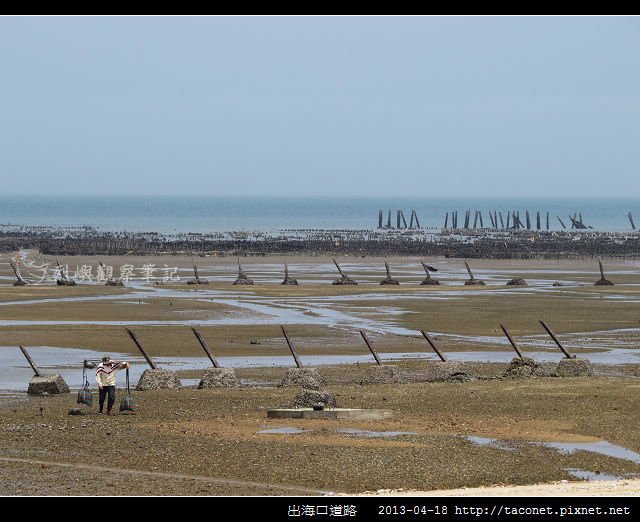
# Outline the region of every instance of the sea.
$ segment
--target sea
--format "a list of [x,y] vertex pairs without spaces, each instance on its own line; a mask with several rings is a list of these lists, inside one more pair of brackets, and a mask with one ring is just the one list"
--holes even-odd
[[556,198],[540,199],[520,198],[502,199],[406,197],[238,197],[200,196],[157,196],[151,197],[121,196],[0,196],[0,226],[13,225],[55,227],[93,227],[99,231],[128,232],[156,232],[162,234],[209,233],[239,231],[272,233],[295,229],[358,230],[374,230],[378,228],[379,211],[383,212],[383,225],[387,224],[390,211],[392,228],[397,226],[397,211],[401,210],[409,226],[413,210],[421,228],[437,230],[443,227],[447,211],[450,225],[452,211],[458,211],[458,225],[462,227],[466,210],[470,211],[472,225],[476,210],[481,212],[484,227],[491,226],[489,212],[502,212],[504,222],[508,212],[519,211],[521,221],[525,224],[525,212],[529,210],[532,228],[536,228],[536,211],[541,212],[541,227],[546,229],[546,214],[549,213],[550,230],[563,230],[560,219],[568,229],[572,228],[569,216],[582,216],[582,222],[593,230],[607,232],[631,232],[632,228],[628,215],[630,211],[636,226],[640,226],[640,200],[631,198],[619,199],[586,199]]

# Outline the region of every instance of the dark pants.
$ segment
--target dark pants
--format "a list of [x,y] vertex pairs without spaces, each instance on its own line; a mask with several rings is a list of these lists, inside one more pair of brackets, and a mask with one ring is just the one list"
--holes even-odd
[[105,400],[108,394],[108,401],[107,405],[109,410],[112,408],[115,402],[116,394],[116,386],[103,386],[99,391],[99,409],[102,413]]

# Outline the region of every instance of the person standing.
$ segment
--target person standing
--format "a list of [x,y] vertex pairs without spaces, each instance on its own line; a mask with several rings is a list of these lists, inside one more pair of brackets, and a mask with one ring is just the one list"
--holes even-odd
[[121,362],[117,363],[111,360],[110,356],[105,355],[96,370],[96,378],[99,388],[99,413],[102,414],[105,400],[107,398],[107,415],[111,415],[112,408],[115,402],[116,396],[116,373],[118,370],[130,368],[130,363],[126,362]]

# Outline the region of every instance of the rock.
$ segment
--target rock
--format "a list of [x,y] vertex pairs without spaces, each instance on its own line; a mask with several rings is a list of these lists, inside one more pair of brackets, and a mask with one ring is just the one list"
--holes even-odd
[[84,415],[86,414],[83,410],[76,408],[75,408],[68,411],[68,415]]
[[556,371],[557,365],[551,362],[541,362],[543,363],[538,363],[538,365],[533,374],[537,377],[557,377]]
[[361,380],[360,384],[390,384],[403,382],[402,376],[399,368],[394,365],[376,365],[371,367],[369,374],[365,378]]
[[470,280],[466,280],[464,284],[466,286],[472,286],[470,285],[476,286],[474,285],[483,286],[487,284],[484,281],[476,279],[468,279]]
[[333,285],[357,285],[358,283],[354,280],[351,279],[347,277],[343,277],[333,282]]
[[333,408],[337,407],[337,402],[334,394],[328,392],[309,389],[304,389],[301,393],[296,396],[291,404],[291,408],[316,408],[321,404],[325,408]]
[[519,278],[515,278],[515,279],[510,280],[505,284],[508,286],[528,286],[527,282],[523,279]]
[[166,370],[158,368],[159,369],[148,369],[144,371],[136,387],[136,390],[141,391],[153,390],[158,389],[177,388],[181,388],[181,383],[174,371]]
[[239,277],[234,281],[233,285],[254,285],[254,284],[253,280],[249,279],[249,278],[245,276],[243,277]]
[[421,377],[422,382],[466,382],[473,378],[466,368],[464,363],[456,361],[429,361],[426,365]]
[[533,377],[539,365],[532,358],[524,357],[526,358],[514,357],[509,366],[503,375],[503,377],[512,378],[516,378]]
[[31,380],[28,387],[27,394],[32,395],[36,395],[69,393],[70,391],[68,386],[60,374],[50,374],[48,375],[34,376]]
[[237,379],[234,368],[208,368],[205,372],[198,386],[199,389],[204,388],[236,387],[240,386],[240,381]]
[[283,387],[300,386],[307,389],[317,390],[326,384],[326,380],[320,373],[317,368],[291,368],[286,371],[278,387]]
[[555,374],[559,377],[576,377],[591,376],[593,372],[591,363],[587,359],[574,358],[570,359],[566,358],[560,361],[557,366]]
[[205,279],[203,279],[197,278],[199,279],[192,279],[187,281],[187,284],[190,285],[209,285],[209,281]]

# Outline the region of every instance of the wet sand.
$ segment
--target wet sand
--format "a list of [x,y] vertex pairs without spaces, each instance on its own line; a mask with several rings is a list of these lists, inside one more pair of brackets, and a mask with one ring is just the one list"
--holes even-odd
[[[0,494],[91,494],[104,485],[105,473],[114,494],[239,495],[322,494],[326,492],[356,494],[384,489],[425,491],[496,485],[528,485],[566,480],[580,482],[570,471],[577,469],[629,479],[639,476],[640,470],[636,457],[640,449],[640,439],[637,431],[640,391],[637,378],[596,378],[491,380],[462,383],[417,383],[386,385],[339,384],[335,375],[349,370],[337,369],[329,375],[328,389],[335,394],[340,407],[389,409],[394,417],[379,421],[291,419],[267,419],[266,409],[288,405],[300,390],[276,387],[277,374],[268,386],[231,389],[187,389],[135,393],[139,412],[109,417],[97,414],[95,405],[85,416],[67,416],[68,409],[76,407],[74,395],[41,397],[0,405],[0,443],[4,449],[0,464]],[[583,449],[567,453],[539,442],[618,447],[618,457]],[[479,444],[466,436],[496,439],[500,444]],[[283,433],[268,433],[278,427]]]
[[[631,479],[640,471],[640,464],[632,460],[585,451],[568,454],[530,442],[604,442],[640,453],[637,431],[640,396],[640,267],[633,261],[606,262],[607,276],[616,286],[593,287],[599,276],[596,261],[470,261],[475,276],[488,282],[486,287],[464,287],[468,275],[460,259],[424,259],[438,268],[439,287],[419,286],[425,275],[418,258],[388,258],[392,274],[402,284],[383,287],[384,259],[358,258],[337,259],[348,275],[362,283],[353,287],[331,285],[338,275],[330,258],[300,257],[288,258],[290,273],[301,286],[281,286],[283,258],[241,258],[244,269],[257,285],[245,287],[232,286],[238,263],[232,258],[196,258],[201,278],[210,279],[209,285],[186,285],[191,276],[191,257],[100,258],[106,264],[177,266],[184,281],[161,286],[137,281],[125,288],[86,284],[60,288],[54,284],[12,287],[7,255],[0,256],[0,356],[5,358],[0,389],[19,388],[9,398],[0,399],[0,442],[5,450],[0,463],[0,494],[93,494],[109,473],[114,494],[240,495],[323,494],[330,492],[354,494],[385,489],[427,491],[498,484],[521,485],[579,479],[568,470]],[[16,346],[28,346],[46,371],[62,371],[74,389],[80,380],[82,359],[108,353],[134,361],[138,372],[144,368],[140,354],[123,329],[132,327],[152,357],[177,370],[184,384],[194,385],[208,363],[189,326],[197,326],[216,356],[235,369],[244,386],[237,389],[209,390],[185,389],[135,393],[139,406],[137,415],[98,416],[93,408],[86,416],[68,416],[76,395],[25,398],[30,371]],[[320,367],[341,407],[392,409],[393,419],[368,423],[358,422],[266,419],[266,409],[289,404],[299,390],[276,387],[286,368],[294,363],[278,325],[285,323],[303,361]],[[499,379],[513,355],[498,325],[507,325],[526,356],[556,362],[563,357],[537,320],[549,322],[570,352],[593,360],[594,378]],[[477,379],[464,383],[420,383],[417,378],[426,359],[437,359],[418,330],[427,330],[451,360],[467,361]],[[361,385],[373,361],[357,330],[365,329],[385,362],[398,365],[408,377],[405,384]],[[498,439],[511,448],[475,444],[463,435]],[[110,470],[97,469],[94,457],[107,444]],[[61,265],[97,264],[95,257],[60,258]],[[359,437],[349,430],[410,433],[396,436]],[[524,277],[530,286],[515,289],[504,285],[512,277]],[[271,428],[310,430],[299,433],[258,433]],[[28,254],[28,262],[39,266],[53,259]]]

